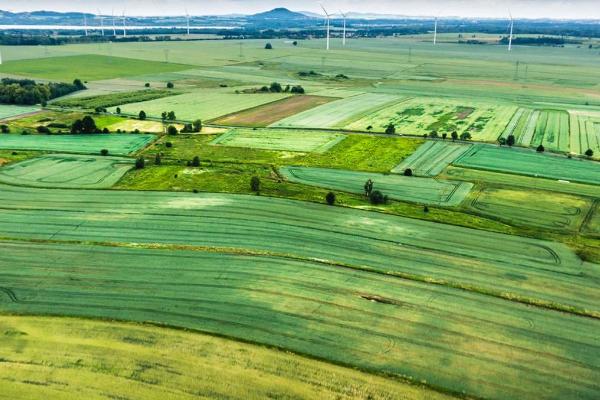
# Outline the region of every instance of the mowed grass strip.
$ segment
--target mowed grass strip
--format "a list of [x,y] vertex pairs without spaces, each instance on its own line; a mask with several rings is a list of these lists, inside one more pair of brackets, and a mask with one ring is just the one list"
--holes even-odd
[[359,210],[298,201],[252,196],[202,193],[128,192],[55,189],[49,190],[0,185],[0,237],[25,239],[172,245],[206,248],[227,248],[259,253],[291,255],[295,257],[351,266],[451,286],[548,307],[574,311],[586,315],[600,315],[599,267],[586,269],[586,274],[582,275],[582,261],[566,245],[545,241],[476,230]]
[[139,60],[135,59],[92,54],[79,55],[10,61],[3,63],[0,67],[0,73],[13,74],[29,77],[71,82],[76,78],[89,81],[147,74],[152,73],[178,71],[191,68],[187,65],[181,64]]
[[81,134],[79,135],[2,135],[0,138],[0,149],[21,150],[33,150],[59,152],[90,154],[99,154],[102,149],[108,150],[111,155],[126,155],[137,151],[148,145],[151,141],[155,139],[155,135],[147,134]]
[[[273,257],[210,253],[194,251],[55,244],[2,243],[0,309],[4,313],[77,316],[116,320],[147,321],[202,331],[285,349],[361,369],[408,378],[416,383],[425,383],[442,391],[477,398],[504,399],[528,398],[595,399],[600,388],[600,347],[596,333],[600,327],[600,321],[542,309],[458,290],[381,275],[332,267],[318,263]],[[175,370],[187,371],[183,375],[171,374],[162,366],[125,361],[123,367],[131,369],[132,386],[141,380],[159,387],[179,384],[180,389],[189,378],[196,349],[181,345],[180,338],[173,354],[168,350],[170,335],[150,337],[134,332],[126,339],[118,325],[110,334],[123,344],[116,347],[116,357],[133,348],[141,350],[156,343],[161,350],[145,352],[154,357],[167,354],[178,363]],[[18,340],[28,340],[25,330],[13,329],[10,325],[3,330],[6,337],[0,346],[18,346]],[[200,351],[205,357],[218,354],[221,361],[228,361],[229,350],[211,347]],[[29,356],[31,349],[15,353],[9,352],[3,357],[10,361]],[[41,333],[39,324],[33,338],[44,335],[40,345],[58,337]],[[69,361],[87,366],[91,362],[78,355]],[[216,361],[208,363],[208,375],[222,364]],[[265,362],[263,378],[277,366]],[[248,364],[237,362],[232,372]],[[218,382],[223,382],[223,372],[217,371]],[[35,368],[35,364],[21,370],[21,374]],[[185,350],[186,357],[172,357]],[[317,378],[321,386],[329,383]]]
[[347,137],[339,133],[321,131],[274,129],[249,129],[237,128],[231,130],[212,141],[211,145],[219,145],[237,147],[243,147],[273,150],[283,150],[299,152],[308,152],[323,153],[342,141]]
[[470,207],[479,213],[504,220],[512,224],[517,224],[555,230],[578,231],[581,227],[592,205],[592,201],[575,196],[550,192],[529,188],[525,190],[498,188],[486,188],[475,194]]
[[336,98],[319,96],[304,95],[290,97],[282,100],[222,117],[213,121],[214,124],[230,126],[257,127],[265,127],[287,117],[316,107],[330,102],[336,100]]
[[592,161],[577,159],[571,159],[561,156],[546,154],[539,154],[532,150],[528,150],[512,148],[506,148],[484,145],[475,145],[453,163],[457,166],[503,172],[562,180],[573,181],[591,184],[600,185],[600,164]]
[[0,120],[6,119],[40,111],[40,108],[36,106],[20,106],[16,105],[0,104]]
[[378,190],[393,199],[431,205],[455,206],[461,203],[469,192],[473,185],[466,182],[457,182],[438,180],[429,178],[409,177],[398,175],[390,175],[343,170],[303,167],[284,167],[279,170],[288,181],[353,193],[364,193],[364,183],[370,179],[374,182],[374,190]]
[[[194,92],[147,101],[122,105],[121,109],[123,114],[137,116],[142,109],[149,117],[160,118],[163,112],[174,111],[178,120],[191,121],[198,119],[205,121],[211,120],[219,117],[283,99],[291,95],[283,93],[236,93],[229,89],[201,89]],[[115,112],[116,108],[110,110]]]
[[471,145],[450,142],[432,141],[427,141],[422,145],[411,155],[390,171],[394,173],[401,174],[408,169],[412,170],[413,174],[420,176],[427,176],[431,177],[439,175],[445,168],[470,149]]
[[[380,94],[366,93],[335,101],[292,116],[279,121],[272,126],[279,127],[318,128],[343,128],[349,121],[360,118],[386,105],[399,101],[401,97],[385,94]],[[366,127],[359,129],[365,131]]]
[[0,182],[12,185],[19,185],[35,187],[60,188],[85,188],[89,189],[110,188],[128,171],[134,167],[133,159],[114,157],[52,154],[31,159],[7,166],[0,170]]
[[231,399],[263,399],[275,394],[280,397],[335,399],[363,399],[370,396],[376,398],[418,400],[432,399],[439,400],[454,398],[426,388],[376,376],[295,355],[287,352],[202,334],[133,324],[64,318],[0,316],[0,331],[3,335],[0,352],[11,357],[3,358],[0,380],[4,395],[12,399],[53,398],[69,398],[79,396],[92,400],[111,398],[128,398],[193,400],[198,398],[199,393]]

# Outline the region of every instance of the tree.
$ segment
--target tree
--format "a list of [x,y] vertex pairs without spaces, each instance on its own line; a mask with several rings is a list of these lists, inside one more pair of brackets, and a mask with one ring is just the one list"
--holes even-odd
[[168,114],[167,112],[162,112],[161,115],[161,119],[163,123],[167,120]]
[[540,144],[536,149],[537,152],[539,153],[543,153],[545,150],[544,146]]
[[438,137],[438,133],[436,131],[432,131],[429,136],[432,138],[436,138]]
[[171,121],[175,121],[176,120],[176,116],[174,111],[171,111],[167,113],[167,119]]
[[82,128],[81,132],[84,133],[94,133],[98,131],[98,129],[94,120],[91,116],[87,115],[82,120]]
[[336,197],[335,193],[331,192],[328,192],[326,196],[325,195],[325,199],[328,205],[334,205],[336,200]]
[[458,138],[458,133],[455,131],[454,130],[451,134],[452,141],[456,141]]
[[[297,46],[298,44],[298,42],[297,41],[293,41],[292,45],[293,43],[293,46]],[[590,47],[591,49],[591,44]]]
[[104,156],[108,156],[109,152],[107,149],[102,149],[100,152],[101,155]]
[[371,126],[370,124],[366,129],[367,131],[371,131],[373,128],[372,124]]
[[591,149],[587,149],[585,153],[585,154],[588,158],[592,158],[594,154],[593,150]]
[[499,145],[501,146],[506,145],[507,141],[506,138],[502,137],[501,136],[498,140]]
[[172,148],[173,146],[172,142],[166,142],[165,145],[167,148]]
[[301,86],[300,85],[296,85],[291,88],[291,93],[298,94],[303,94],[305,93],[305,89]]
[[8,125],[4,124],[0,125],[0,131],[3,133],[10,133],[10,129]]
[[396,129],[394,125],[395,124],[390,123],[386,128],[385,133],[388,134],[394,134],[396,133]]
[[386,203],[387,201],[387,196],[384,196],[383,193],[378,190],[373,190],[369,196],[369,201],[370,199],[371,204],[377,205]]
[[199,167],[200,165],[200,160],[199,156],[195,156],[192,161],[191,164],[192,167]]
[[277,82],[272,82],[269,88],[269,90],[270,92],[279,93],[283,91],[281,84]]
[[41,125],[39,127],[38,125],[36,129],[38,133],[45,134],[49,134],[51,133],[49,128],[47,126]]
[[144,87],[145,86],[147,88],[151,87],[150,86],[150,83],[145,83]]
[[76,79],[73,81],[73,85],[78,89],[76,90],[85,90],[86,88],[86,86],[84,85],[80,79]]
[[506,141],[506,144],[510,147],[512,147],[515,143],[515,136],[511,134],[512,135],[509,135]]
[[467,141],[471,139],[472,137],[470,133],[468,132],[464,132],[460,135],[460,139],[464,141]]
[[273,48],[272,44],[270,43],[266,43],[265,48],[265,49],[270,50],[274,49]]
[[252,191],[258,194],[260,191],[260,181],[259,177],[255,176],[254,175],[251,179],[250,183],[250,187]]
[[445,140],[447,139],[447,133],[443,133],[442,135],[442,139]]
[[71,127],[71,132],[72,134],[76,134],[81,133],[83,129],[83,125],[82,120],[78,119],[74,121]]
[[121,108],[119,107],[116,108],[116,113],[119,114],[121,114]]
[[139,116],[139,120],[146,120],[146,115],[145,111],[141,110],[139,113],[138,118]]
[[194,133],[195,132],[200,132],[202,129],[202,121],[199,119],[198,119],[193,122]]
[[167,82],[166,86],[168,89],[172,89],[174,88],[174,84],[171,82]]
[[176,127],[172,125],[169,125],[167,129],[167,133],[170,135],[177,135],[178,132]]
[[161,157],[159,153],[157,153],[155,157],[154,164],[157,165],[161,165],[162,162]]
[[137,158],[135,162],[135,168],[138,169],[143,169],[145,166],[145,160],[143,156],[142,156],[138,158]]
[[406,168],[404,172],[404,176],[409,176],[407,177],[413,176],[413,172],[411,168]]
[[423,209],[424,213],[429,213],[429,209],[428,206],[425,205]]
[[372,193],[374,184],[372,180],[370,179],[368,179],[364,185],[365,196],[368,197],[370,197],[371,193]]

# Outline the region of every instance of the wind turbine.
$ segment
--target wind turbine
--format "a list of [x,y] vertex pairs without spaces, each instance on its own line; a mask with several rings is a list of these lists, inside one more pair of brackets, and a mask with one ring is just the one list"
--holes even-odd
[[438,23],[438,19],[436,16],[435,21],[434,28],[434,32],[433,45],[436,45],[437,41],[437,31]]
[[187,9],[186,10],[186,15],[187,31],[187,36],[191,35],[190,34],[190,16]]
[[343,18],[343,41],[342,43],[344,47],[346,44],[346,14],[344,14],[340,9],[340,13]]
[[2,58],[1,49],[0,52],[0,65],[2,65]]
[[126,23],[125,10],[123,10],[122,16],[123,34],[124,39],[127,35],[126,30]]
[[514,21],[511,13],[509,9],[510,21],[510,31],[509,38],[508,51],[510,52],[512,49],[513,29],[514,27]]
[[326,48],[326,50],[330,50],[330,16],[331,16],[326,10],[322,4],[321,3],[321,8],[322,8],[326,16],[327,28]]
[[87,16],[88,15],[84,14],[84,28],[85,36],[88,36],[87,21]]
[[114,12],[114,7],[112,10],[112,20],[113,32],[113,36],[117,36],[116,30],[116,26]]
[[98,11],[98,18],[100,19],[101,27],[101,35],[104,36],[104,18],[99,8]]

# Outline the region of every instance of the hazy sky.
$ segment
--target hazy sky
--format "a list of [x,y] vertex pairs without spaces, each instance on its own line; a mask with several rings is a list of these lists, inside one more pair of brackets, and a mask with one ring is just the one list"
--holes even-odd
[[[507,15],[509,7],[516,18],[573,18],[600,19],[600,0],[507,0],[503,1],[489,0],[321,0],[326,7],[335,11],[340,10],[360,12],[396,14],[418,16],[430,16],[434,15],[447,16],[482,17],[503,17]],[[285,7],[299,11],[320,11],[319,1],[287,0],[0,0],[0,9],[15,11],[48,10],[65,11],[84,11],[94,13],[100,8],[103,13],[110,14],[112,9],[117,13],[121,13],[125,7],[129,15],[167,15],[184,14],[186,7],[193,15],[207,15],[241,13],[254,13],[277,7]]]

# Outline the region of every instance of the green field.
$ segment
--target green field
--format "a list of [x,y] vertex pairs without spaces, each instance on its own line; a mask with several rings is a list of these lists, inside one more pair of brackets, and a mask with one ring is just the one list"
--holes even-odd
[[[600,349],[595,335],[599,321],[530,307],[494,298],[372,273],[334,268],[321,263],[274,257],[155,249],[9,243],[4,242],[1,261],[3,284],[1,310],[5,312],[55,314],[59,309],[62,314],[139,321],[155,321],[275,346],[364,369],[378,371],[441,387],[453,393],[469,393],[480,398],[511,399],[516,398],[550,398],[558,394],[563,398],[593,399],[598,391]],[[164,367],[150,365],[135,375],[162,385],[166,379],[185,379],[180,375],[164,379]],[[153,339],[137,334],[117,349],[127,349],[132,343],[139,346],[168,339]],[[18,340],[19,333],[9,329],[13,340]],[[111,333],[118,337],[119,328]],[[23,353],[11,357],[25,357]]]
[[53,106],[66,107],[75,107],[93,110],[98,107],[107,108],[126,104],[158,99],[161,98],[180,94],[180,92],[171,90],[159,90],[150,89],[146,90],[141,90],[130,92],[116,93],[86,97],[71,97],[53,102]]
[[[320,128],[340,128],[345,126],[348,121],[355,119],[368,114],[388,104],[398,102],[401,98],[396,96],[381,94],[361,94],[361,95],[349,97],[326,104],[281,120],[272,125],[276,127]],[[355,130],[366,130],[366,126]]]
[[600,184],[600,164],[590,161],[575,159],[569,159],[565,157],[543,154],[528,150],[502,148],[493,146],[479,145],[473,147],[457,159],[453,164],[463,167],[511,173],[532,176],[594,184]]
[[575,196],[535,190],[522,190],[487,188],[475,194],[470,206],[474,210],[482,214],[501,219],[517,224],[556,230],[579,231],[592,205],[591,201]]
[[269,130],[253,129],[243,129],[239,128],[230,130],[226,134],[221,135],[211,142],[212,145],[219,145],[237,147],[242,147],[273,150],[284,150],[298,152],[307,152],[324,153],[345,139],[345,135],[329,132],[267,129]]
[[31,159],[7,166],[0,169],[0,182],[7,184],[37,187],[58,188],[85,188],[89,189],[110,188],[128,171],[133,168],[133,160],[125,158],[96,156],[69,155],[53,154]]
[[469,192],[473,185],[469,183],[438,180],[428,178],[408,177],[397,175],[389,175],[342,170],[302,167],[284,167],[279,170],[288,181],[354,193],[364,193],[363,185],[370,178],[374,183],[374,190],[378,190],[393,199],[432,205],[455,206],[461,203]]
[[179,71],[190,67],[186,65],[174,64],[159,62],[138,60],[131,58],[113,57],[100,55],[88,54],[62,57],[52,57],[40,59],[27,59],[6,62],[0,65],[0,74],[13,74],[28,77],[71,82],[78,77],[81,81],[105,79],[163,72]]
[[35,112],[40,111],[40,108],[36,106],[21,106],[4,104],[0,104],[0,120],[14,117]]
[[107,149],[111,155],[126,155],[139,150],[146,146],[155,139],[155,135],[145,134],[139,134],[135,135],[127,134],[83,134],[81,135],[3,135],[0,139],[0,149],[21,150],[33,150],[74,153],[93,154],[99,154],[102,149]]
[[72,390],[89,400],[112,398],[177,399],[197,399],[201,393],[214,397],[226,397],[230,399],[261,399],[275,395],[285,397],[335,399],[363,399],[369,396],[376,398],[402,398],[407,400],[446,399],[450,397],[425,388],[375,376],[263,347],[201,334],[139,325],[63,318],[1,316],[0,331],[4,333],[0,348],[0,353],[11,356],[3,358],[0,380],[4,396],[13,399],[52,398],[62,399],[73,398],[66,390]]
[[122,113],[137,116],[141,110],[145,111],[147,115],[156,118],[160,118],[162,112],[175,111],[178,120],[183,120],[192,121],[198,119],[205,121],[217,118],[222,116],[279,100],[289,96],[289,94],[282,93],[262,94],[237,94],[230,89],[206,89],[175,96],[171,96],[139,103],[132,103],[121,106]]
[[472,146],[463,144],[437,141],[428,141],[418,148],[415,152],[390,171],[401,175],[407,169],[411,169],[413,173],[418,176],[426,176],[433,177],[438,175],[449,165],[468,150]]

